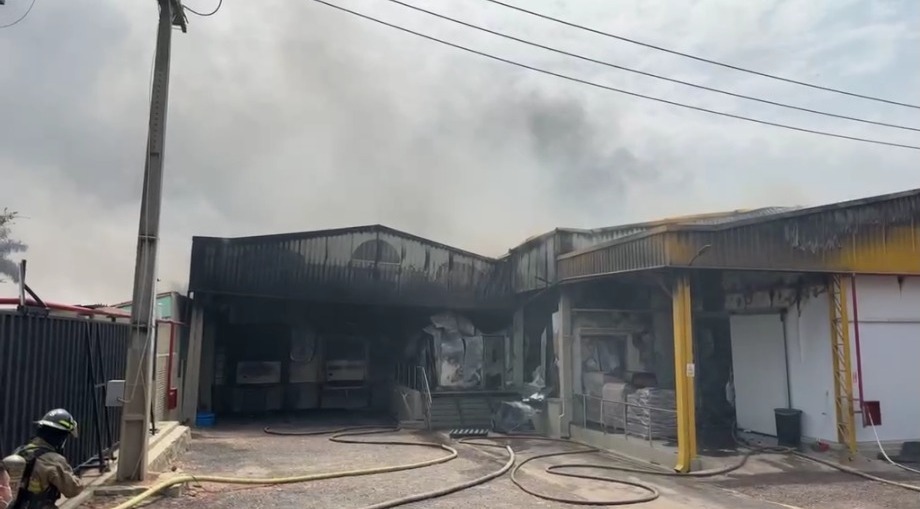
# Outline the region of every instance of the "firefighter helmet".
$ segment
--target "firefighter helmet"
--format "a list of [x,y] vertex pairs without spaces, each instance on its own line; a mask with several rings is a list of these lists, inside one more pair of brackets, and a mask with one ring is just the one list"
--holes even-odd
[[45,427],[52,428],[67,432],[76,438],[78,435],[78,423],[74,418],[67,410],[59,408],[47,412],[40,420],[35,422],[40,428]]

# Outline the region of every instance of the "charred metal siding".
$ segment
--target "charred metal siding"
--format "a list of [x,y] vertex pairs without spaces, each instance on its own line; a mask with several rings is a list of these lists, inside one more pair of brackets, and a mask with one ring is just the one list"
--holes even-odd
[[638,225],[634,225],[620,228],[609,228],[596,230],[588,232],[569,231],[563,232],[562,250],[556,254],[560,256],[575,251],[586,249],[601,244],[619,239],[642,232],[648,231],[651,228]]
[[364,227],[344,230],[236,239],[194,238],[189,286],[192,292],[352,303],[387,303],[409,305],[462,307],[507,306],[511,299],[511,276],[508,263],[468,253],[383,227]]
[[560,281],[650,269],[667,265],[668,261],[667,246],[664,238],[658,235],[652,235],[644,234],[637,238],[628,239],[608,247],[597,249],[562,257],[558,260],[557,267]]
[[97,386],[111,379],[124,379],[126,356],[130,332],[130,324],[76,318],[27,316],[12,312],[0,312],[0,455],[7,455],[34,435],[34,421],[53,408],[67,408],[79,422],[80,436],[68,442],[65,454],[73,466],[83,464],[103,451],[107,454],[117,443],[120,431],[120,408],[104,408],[104,386]]
[[531,240],[512,251],[510,259],[514,270],[514,291],[518,293],[537,290],[556,283],[560,280],[557,270],[556,258],[567,253],[589,248],[595,245],[632,235],[646,230],[647,228],[638,225],[619,228],[611,228],[595,230],[573,230],[559,229]]
[[555,264],[557,235],[555,231],[530,241],[512,251],[509,261],[513,269],[513,285],[515,293],[520,293],[542,289],[556,281],[556,269]]
[[653,232],[640,234],[593,249],[561,257],[557,268],[560,280],[580,278],[667,266],[678,267],[691,265],[696,268],[784,271],[920,274],[920,193],[914,192],[878,199],[870,199],[752,217],[715,225],[697,224],[665,226]]
[[920,197],[915,195],[883,202],[859,204],[847,207],[823,207],[813,213],[798,215],[718,231],[672,231],[671,251],[673,265],[685,264],[688,257],[706,245],[712,246],[699,256],[692,266],[704,268],[729,268],[831,272],[914,274],[920,270]]

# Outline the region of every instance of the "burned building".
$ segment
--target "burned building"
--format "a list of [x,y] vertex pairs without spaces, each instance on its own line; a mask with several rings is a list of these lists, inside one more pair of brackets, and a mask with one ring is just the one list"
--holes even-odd
[[461,389],[502,392],[508,384],[504,365],[513,305],[507,262],[484,257],[381,226],[370,226],[304,233],[228,239],[198,237],[194,238],[189,287],[194,296],[193,326],[202,329],[200,407],[220,413],[260,412],[320,408],[341,408],[389,410],[395,381],[415,390]]
[[920,410],[908,360],[920,355],[920,190],[810,208],[772,208],[682,217],[592,230],[557,229],[524,242],[499,259],[480,256],[380,226],[238,239],[195,238],[189,287],[193,295],[192,344],[201,368],[198,408],[224,412],[257,412],[286,409],[338,407],[376,408],[433,426],[482,423],[497,402],[545,387],[551,393],[540,419],[540,430],[554,436],[571,436],[610,448],[642,448],[686,471],[704,449],[738,430],[776,437],[776,408],[800,419],[800,437],[840,444],[853,451],[877,431],[884,442],[920,439],[913,425]]

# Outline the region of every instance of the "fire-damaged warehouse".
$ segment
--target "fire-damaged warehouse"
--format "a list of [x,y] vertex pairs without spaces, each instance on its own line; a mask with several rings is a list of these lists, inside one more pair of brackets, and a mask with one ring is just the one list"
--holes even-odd
[[189,288],[193,298],[191,362],[200,363],[199,402],[187,400],[186,416],[203,409],[221,414],[335,408],[376,410],[435,428],[489,425],[496,410],[533,393],[548,395],[529,416],[537,431],[655,456],[686,471],[710,446],[718,448],[738,432],[790,440],[823,441],[853,450],[878,434],[885,443],[919,439],[920,371],[913,369],[920,347],[920,190],[810,208],[771,208],[691,216],[592,230],[558,229],[524,242],[499,259],[481,256],[380,226],[231,239],[194,238]]
[[509,386],[504,360],[513,307],[508,264],[380,226],[236,239],[194,238],[190,287],[202,319],[203,334],[200,406],[219,413],[328,408],[389,409],[395,380],[413,387],[427,386],[502,392]]

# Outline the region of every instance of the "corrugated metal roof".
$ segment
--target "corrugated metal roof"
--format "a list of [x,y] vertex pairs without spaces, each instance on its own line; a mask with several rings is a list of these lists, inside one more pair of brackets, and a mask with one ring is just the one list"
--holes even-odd
[[753,218],[763,217],[795,209],[788,207],[769,207],[749,210],[736,210],[711,213],[687,215],[637,223],[593,229],[558,228],[538,236],[532,237],[509,252],[514,272],[513,286],[516,293],[541,289],[558,281],[556,262],[557,258],[573,252],[589,251],[598,246],[616,242],[622,239],[668,225],[724,225]]
[[380,224],[373,224],[340,228],[271,234],[237,237],[212,237],[200,236],[195,238],[208,239],[206,238],[245,243],[283,242],[289,240],[307,239],[321,237],[327,237],[351,234],[372,233],[382,232],[412,240],[475,258],[491,261],[495,261],[496,259],[442,243]]
[[640,233],[558,257],[557,270],[560,281],[638,270],[667,267],[724,268],[759,270],[780,270],[814,272],[894,273],[907,274],[920,273],[920,190],[813,207],[760,209],[715,221],[676,221]]
[[751,219],[763,218],[790,211],[799,209],[799,207],[767,207],[750,210],[739,210],[712,217],[706,217],[687,220],[683,221],[678,218],[672,224],[704,225],[728,225]]
[[906,192],[807,208],[773,207],[684,216],[596,229],[559,228],[527,240],[499,259],[482,256],[380,225],[230,239],[199,237],[194,238],[190,291],[292,298],[320,298],[328,300],[394,302],[453,307],[493,305],[506,306],[514,293],[538,290],[561,281],[660,267],[688,266],[692,259],[694,267],[775,270],[838,271],[845,268],[885,272],[894,267],[907,270],[915,263],[920,273],[920,250],[915,257],[906,256],[920,247],[920,232],[915,229],[920,212],[920,189]]
[[232,239],[195,237],[193,243],[189,288],[191,292],[342,302],[412,305],[455,308],[504,306],[510,304],[511,294],[509,264],[454,248],[383,226],[374,226]]

